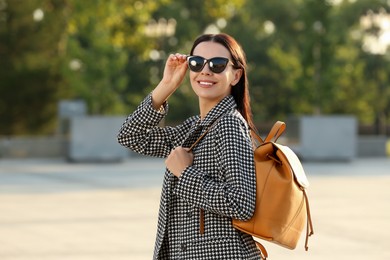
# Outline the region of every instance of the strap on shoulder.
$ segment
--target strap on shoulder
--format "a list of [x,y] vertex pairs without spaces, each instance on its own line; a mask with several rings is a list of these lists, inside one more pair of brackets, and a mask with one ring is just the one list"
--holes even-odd
[[285,123],[281,121],[277,121],[273,126],[271,130],[267,136],[265,140],[265,142],[276,142],[277,140],[283,133],[285,131],[286,125]]
[[[257,144],[262,144],[268,142],[276,142],[278,138],[282,135],[286,127],[286,125],[285,123],[281,121],[277,121],[273,126],[266,138],[265,140],[262,139],[256,130],[250,128],[251,132],[251,136],[259,143]],[[256,147],[259,145],[255,145]]]
[[220,117],[216,119],[210,127],[208,127],[208,129],[193,143],[190,147],[188,151],[189,152],[193,150],[193,149],[203,138],[210,130],[211,129],[212,129],[223,116],[220,116]]

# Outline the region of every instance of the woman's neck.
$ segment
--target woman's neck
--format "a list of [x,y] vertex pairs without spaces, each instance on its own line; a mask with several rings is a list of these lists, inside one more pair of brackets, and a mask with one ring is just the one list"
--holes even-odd
[[211,110],[222,100],[212,100],[199,98],[199,103],[200,117],[202,121],[210,111]]
[[212,109],[213,105],[208,101],[203,99],[199,99],[199,105],[200,117],[202,121],[206,116],[208,112]]

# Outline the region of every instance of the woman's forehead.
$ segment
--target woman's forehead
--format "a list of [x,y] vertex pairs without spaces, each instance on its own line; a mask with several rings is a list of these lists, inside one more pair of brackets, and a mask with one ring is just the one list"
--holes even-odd
[[206,42],[202,42],[198,44],[195,48],[193,52],[193,55],[201,56],[205,58],[219,57],[223,57],[230,58],[231,55],[226,47],[219,43],[208,41]]

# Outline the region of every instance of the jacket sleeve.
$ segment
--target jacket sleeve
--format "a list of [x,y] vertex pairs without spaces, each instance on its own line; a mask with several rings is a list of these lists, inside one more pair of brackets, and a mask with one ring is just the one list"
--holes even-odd
[[242,220],[247,220],[251,218],[254,212],[256,191],[255,172],[252,144],[247,128],[243,126],[241,119],[233,116],[222,118],[216,127],[214,132],[216,147],[217,158],[223,178],[212,178],[211,173],[203,172],[195,166],[189,166],[184,170],[176,188],[174,192],[188,202],[193,205],[218,214]]
[[136,152],[141,154],[158,157],[167,157],[174,146],[177,139],[178,132],[182,126],[175,127],[160,127],[159,124],[165,116],[168,109],[168,105],[164,103],[164,111],[161,112],[154,109],[152,105],[151,94],[149,94],[141,103],[133,113],[129,115],[121,127],[117,136],[118,143],[123,146],[127,147]]

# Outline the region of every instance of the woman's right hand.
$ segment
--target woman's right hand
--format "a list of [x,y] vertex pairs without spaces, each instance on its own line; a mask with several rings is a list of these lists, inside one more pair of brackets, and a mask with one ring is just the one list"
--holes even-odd
[[175,90],[179,87],[183,80],[186,74],[188,68],[187,63],[187,59],[186,61],[187,56],[183,54],[175,53],[177,54],[170,54],[166,62],[164,70],[163,78],[154,90],[152,94],[152,98],[153,106],[157,111],[162,105]]
[[162,81],[165,84],[173,85],[171,86],[175,89],[179,87],[179,86],[182,82],[185,76],[188,67],[187,64],[187,59],[186,61],[187,56],[183,54],[175,53],[177,54],[170,54],[166,62]]

